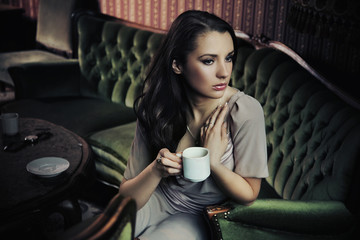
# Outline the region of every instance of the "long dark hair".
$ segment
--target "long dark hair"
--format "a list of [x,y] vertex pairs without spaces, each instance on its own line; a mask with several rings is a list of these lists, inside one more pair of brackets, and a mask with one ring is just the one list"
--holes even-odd
[[172,67],[173,59],[179,64],[184,65],[188,54],[196,49],[196,41],[199,35],[212,31],[222,32],[229,32],[232,38],[234,46],[234,53],[233,64],[236,58],[237,42],[233,28],[225,21],[213,14],[204,11],[190,10],[179,15],[172,24],[160,48],[154,57],[144,84],[142,95],[135,102],[134,108],[141,126],[145,131],[147,139],[154,157],[161,148],[168,148],[172,153],[176,150],[178,143],[185,133],[186,129],[186,114],[190,105],[185,94],[185,81],[183,81],[182,76],[174,73]]

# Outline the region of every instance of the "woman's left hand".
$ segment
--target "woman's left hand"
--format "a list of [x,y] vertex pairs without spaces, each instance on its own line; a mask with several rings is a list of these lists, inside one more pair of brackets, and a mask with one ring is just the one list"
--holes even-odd
[[221,158],[225,152],[228,144],[227,128],[227,124],[225,121],[225,117],[228,110],[227,102],[225,105],[217,107],[217,108],[210,116],[205,123],[205,125],[201,128],[201,132],[200,134],[201,138],[202,146],[209,149],[210,153],[210,163],[212,167],[220,163]]

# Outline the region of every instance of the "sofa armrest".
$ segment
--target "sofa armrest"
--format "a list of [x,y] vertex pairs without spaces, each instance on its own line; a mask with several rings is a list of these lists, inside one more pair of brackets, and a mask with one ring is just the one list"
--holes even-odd
[[[222,207],[225,210],[215,214],[211,221],[216,223],[218,228],[217,231],[223,231],[222,227],[226,227],[226,222],[231,223],[230,225],[237,224],[244,225],[258,229],[265,229],[273,231],[281,231],[290,233],[318,235],[327,234],[341,234],[354,228],[356,222],[354,217],[346,208],[342,202],[334,201],[298,201],[278,199],[259,199],[250,206],[246,206],[234,203],[217,208],[219,211]],[[214,209],[214,206],[210,206],[210,211]],[[207,207],[207,213],[209,211]]]
[[77,60],[63,60],[65,61],[53,62],[42,62],[23,64],[9,68],[9,72],[14,82],[16,99],[30,98],[35,99],[63,97],[72,97],[80,95],[80,80],[81,76],[80,72],[79,63]]

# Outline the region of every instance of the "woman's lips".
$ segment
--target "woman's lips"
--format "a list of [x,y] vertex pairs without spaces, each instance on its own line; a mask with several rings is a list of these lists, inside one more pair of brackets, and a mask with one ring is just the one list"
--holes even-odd
[[213,86],[213,89],[217,91],[223,91],[227,86],[227,84],[223,83],[225,84],[218,84]]

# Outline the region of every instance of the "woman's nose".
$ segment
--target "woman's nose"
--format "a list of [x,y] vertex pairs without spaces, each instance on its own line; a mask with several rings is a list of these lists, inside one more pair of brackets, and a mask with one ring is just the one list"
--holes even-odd
[[232,63],[224,62],[222,63],[220,63],[217,70],[217,77],[223,79],[223,78],[227,78],[231,72],[232,67]]

